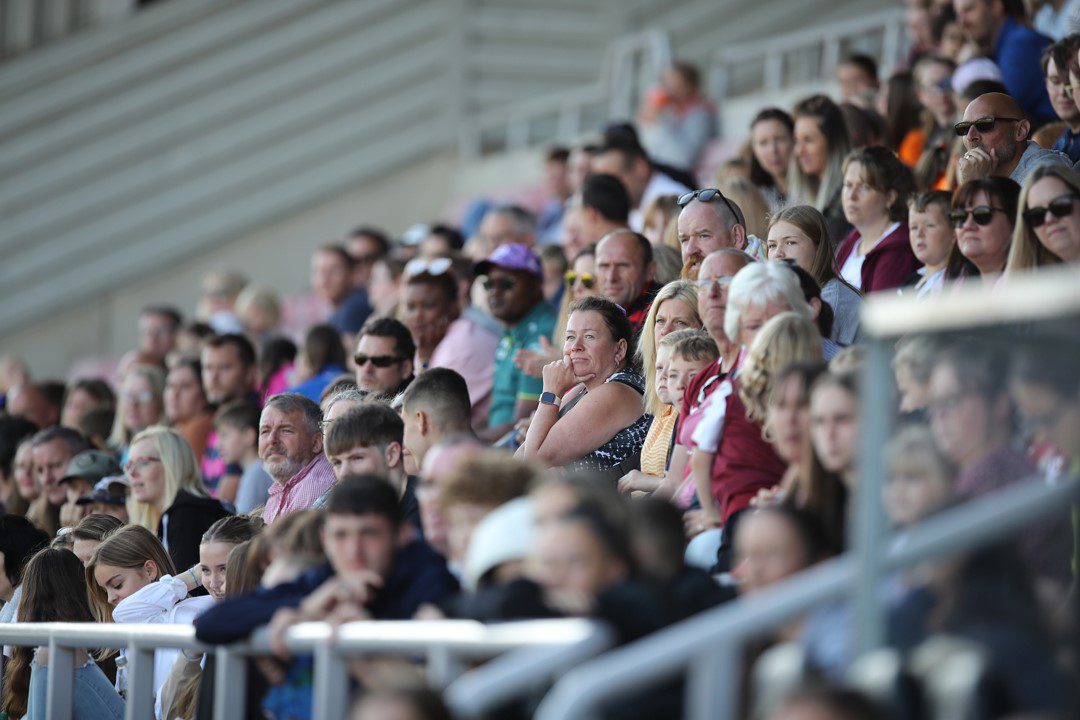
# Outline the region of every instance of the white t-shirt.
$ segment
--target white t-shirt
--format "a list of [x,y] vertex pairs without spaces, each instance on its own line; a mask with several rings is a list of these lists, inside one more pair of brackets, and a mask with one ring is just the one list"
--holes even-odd
[[[859,255],[859,247],[862,243],[861,240],[856,243],[841,269],[840,274],[844,280],[854,287],[860,290],[865,290],[862,286],[862,276],[861,274],[866,255]],[[874,244],[871,249],[876,246],[885,238],[894,232],[900,227],[900,223],[896,222],[889,226],[878,240]]]
[[639,234],[643,229],[643,210],[654,198],[664,195],[673,195],[680,196],[692,190],[659,170],[654,170],[643,193],[641,203],[639,207],[631,210],[629,221],[630,228]]

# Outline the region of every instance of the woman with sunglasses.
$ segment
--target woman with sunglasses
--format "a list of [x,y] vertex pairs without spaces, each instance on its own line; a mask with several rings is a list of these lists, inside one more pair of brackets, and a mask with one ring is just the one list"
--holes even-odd
[[1020,189],[1014,181],[1003,177],[989,176],[985,178],[967,181],[954,192],[950,219],[956,231],[957,241],[955,252],[971,263],[979,277],[992,282],[997,280],[1005,268],[1016,219]]
[[1017,221],[1005,271],[1010,274],[1061,263],[1080,263],[1080,173],[1068,168],[1044,165],[1033,172],[1021,193],[1019,203],[1020,214]]
[[794,122],[794,149],[788,172],[788,200],[793,203],[812,205],[822,212],[828,223],[831,246],[836,247],[852,228],[844,215],[841,200],[841,191],[844,173],[842,166],[845,158],[852,148],[852,141],[842,111],[834,102],[824,95],[816,95],[799,102],[793,110]]

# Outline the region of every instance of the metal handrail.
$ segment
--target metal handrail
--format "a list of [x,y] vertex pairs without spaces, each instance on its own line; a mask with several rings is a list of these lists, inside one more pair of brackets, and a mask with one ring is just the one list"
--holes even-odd
[[[525,689],[575,662],[589,658],[610,646],[610,631],[594,622],[578,619],[514,622],[490,626],[469,620],[356,622],[334,627],[326,623],[302,623],[288,630],[283,643],[290,652],[315,654],[314,718],[343,718],[347,705],[348,680],[345,659],[362,654],[385,654],[426,655],[429,662],[429,677],[435,686],[450,686],[449,695],[474,712],[479,713],[507,698],[507,688],[493,688],[481,679],[464,687],[473,689],[464,694],[451,688],[463,671],[463,660],[487,659],[507,652],[515,655],[513,663],[496,666],[511,688]],[[0,625],[0,644],[49,646],[50,654],[47,713],[50,720],[66,720],[71,717],[74,649],[118,648],[127,650],[128,686],[126,715],[129,719],[149,717],[153,710],[152,686],[154,650],[165,648],[217,653],[214,717],[224,720],[243,704],[247,657],[271,653],[267,629],[259,629],[248,641],[214,648],[199,642],[192,626],[67,623],[16,623]]]
[[[563,677],[542,702],[535,717],[539,720],[569,720],[586,717],[606,700],[662,681],[688,668],[691,672],[687,692],[689,705],[686,717],[736,719],[742,650],[747,640],[818,605],[848,595],[860,569],[855,555],[850,552],[806,570],[750,598],[741,598],[580,666]],[[936,515],[907,532],[896,534],[879,562],[882,569],[895,570],[911,566],[935,556],[962,552],[1021,529],[1033,520],[1054,512],[1067,512],[1071,503],[1080,498],[1080,479],[1074,478],[1052,487],[1041,481],[1025,482]]]

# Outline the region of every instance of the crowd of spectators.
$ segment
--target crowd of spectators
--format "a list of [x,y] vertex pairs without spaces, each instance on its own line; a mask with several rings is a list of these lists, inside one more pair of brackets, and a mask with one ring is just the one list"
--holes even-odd
[[[299,621],[470,617],[480,621],[583,616],[608,621],[622,644],[739,596],[750,596],[850,548],[862,394],[889,405],[901,422],[888,447],[884,505],[891,527],[902,532],[941,510],[1030,478],[1080,469],[1080,377],[1074,344],[1056,352],[965,336],[903,338],[894,356],[895,388],[860,388],[860,307],[868,294],[909,297],[908,307],[976,285],[993,292],[1046,267],[1080,264],[1080,20],[1074,1],[907,0],[909,57],[886,78],[868,55],[845,56],[836,68],[837,96],[816,95],[756,113],[743,146],[704,183],[702,159],[715,132],[716,108],[702,94],[698,69],[677,61],[645,97],[633,123],[614,122],[579,146],[550,149],[544,157],[546,200],[536,208],[485,198],[462,224],[415,225],[399,241],[369,225],[313,250],[308,295],[287,297],[229,270],[209,274],[193,317],[167,305],[146,305],[136,319],[139,344],[119,360],[115,375],[42,380],[12,354],[0,362],[0,622],[99,622],[191,625],[205,644],[229,643],[268,625],[275,656],[252,661],[245,706],[236,716],[311,718],[312,659],[289,656],[283,637]],[[1076,657],[1056,657],[1053,644],[1075,628],[1075,530],[1057,520],[1038,523],[1010,543],[888,577],[889,644],[908,650],[941,631],[984,645],[993,670],[988,717],[1031,713],[1074,718]],[[869,700],[838,686],[854,657],[849,606],[821,606],[763,639],[751,657],[777,642],[797,643],[824,684],[792,695],[773,709],[773,720],[884,718]],[[355,718],[449,718],[412,661],[355,664]],[[210,717],[214,657],[159,649],[152,678],[157,718]],[[125,651],[76,652],[76,718],[122,718],[127,687]],[[12,717],[44,718],[49,648],[5,647],[1,711]],[[618,717],[677,717],[681,700],[675,687],[623,698]]]

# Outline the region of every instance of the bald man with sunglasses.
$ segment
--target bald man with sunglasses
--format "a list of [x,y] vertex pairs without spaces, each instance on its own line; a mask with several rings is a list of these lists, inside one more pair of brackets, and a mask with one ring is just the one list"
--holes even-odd
[[1008,177],[1021,185],[1036,167],[1048,164],[1073,165],[1066,154],[1042,148],[1029,139],[1031,125],[1016,100],[1004,93],[987,93],[976,98],[966,108],[963,119],[955,125],[956,134],[962,137],[966,152],[958,159],[957,174],[958,184],[990,176]]

